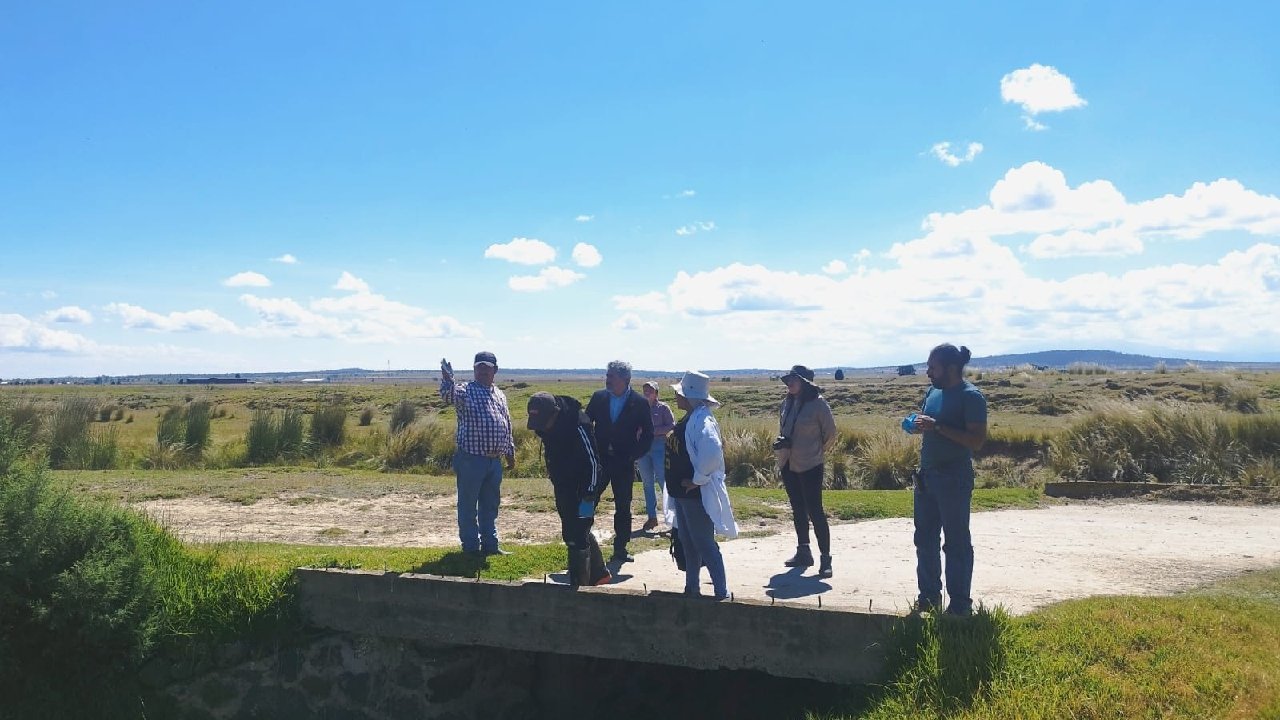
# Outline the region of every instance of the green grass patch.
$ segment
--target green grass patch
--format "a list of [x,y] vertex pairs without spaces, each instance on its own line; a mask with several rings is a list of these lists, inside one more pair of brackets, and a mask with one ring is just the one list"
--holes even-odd
[[1217,584],[1178,596],[1154,598],[1104,597],[1064,602],[1023,617],[1011,617],[999,610],[967,618],[906,618],[896,633],[894,680],[878,695],[865,699],[845,717],[862,719],[939,718],[1005,718],[1014,719],[1155,717],[1164,718],[1280,718],[1280,569]]
[[[829,516],[843,521],[903,517],[911,517],[913,513],[912,490],[824,490],[823,503]],[[785,491],[779,488],[730,488],[729,492],[738,520],[755,517],[790,517],[790,510]],[[1036,507],[1045,501],[1039,491],[1031,488],[981,488],[974,491],[972,507],[975,511],[992,510],[1016,507]]]

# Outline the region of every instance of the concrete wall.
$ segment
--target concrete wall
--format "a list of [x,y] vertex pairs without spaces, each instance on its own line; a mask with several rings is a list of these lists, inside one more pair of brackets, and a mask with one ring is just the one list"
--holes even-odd
[[460,646],[474,646],[609,659],[703,669],[755,670],[779,677],[811,679],[831,683],[858,684],[882,681],[885,661],[883,642],[898,617],[745,602],[715,602],[662,593],[633,593],[614,588],[573,589],[539,583],[510,583],[358,571],[301,569],[296,572],[304,615],[317,626],[347,633]]

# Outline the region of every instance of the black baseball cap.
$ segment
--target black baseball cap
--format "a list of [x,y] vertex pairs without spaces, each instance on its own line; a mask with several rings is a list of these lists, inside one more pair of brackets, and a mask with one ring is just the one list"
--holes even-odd
[[483,364],[482,363],[491,365],[497,368],[496,356],[491,352],[483,351],[476,354],[474,360],[473,365]]
[[528,418],[527,427],[535,432],[549,429],[557,411],[558,407],[555,397],[549,393],[539,392],[531,396],[528,402],[527,409]]

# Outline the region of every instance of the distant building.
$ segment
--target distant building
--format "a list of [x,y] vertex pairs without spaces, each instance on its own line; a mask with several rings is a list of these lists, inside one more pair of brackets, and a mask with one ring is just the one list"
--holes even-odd
[[179,384],[246,384],[250,382],[248,379],[239,377],[229,378],[223,378],[210,377],[206,378],[182,378],[178,380]]

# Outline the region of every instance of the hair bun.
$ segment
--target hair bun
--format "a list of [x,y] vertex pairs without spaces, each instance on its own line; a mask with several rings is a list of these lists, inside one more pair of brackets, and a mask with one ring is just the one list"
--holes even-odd
[[962,362],[967,364],[971,358],[971,351],[965,346],[960,346],[960,355]]

